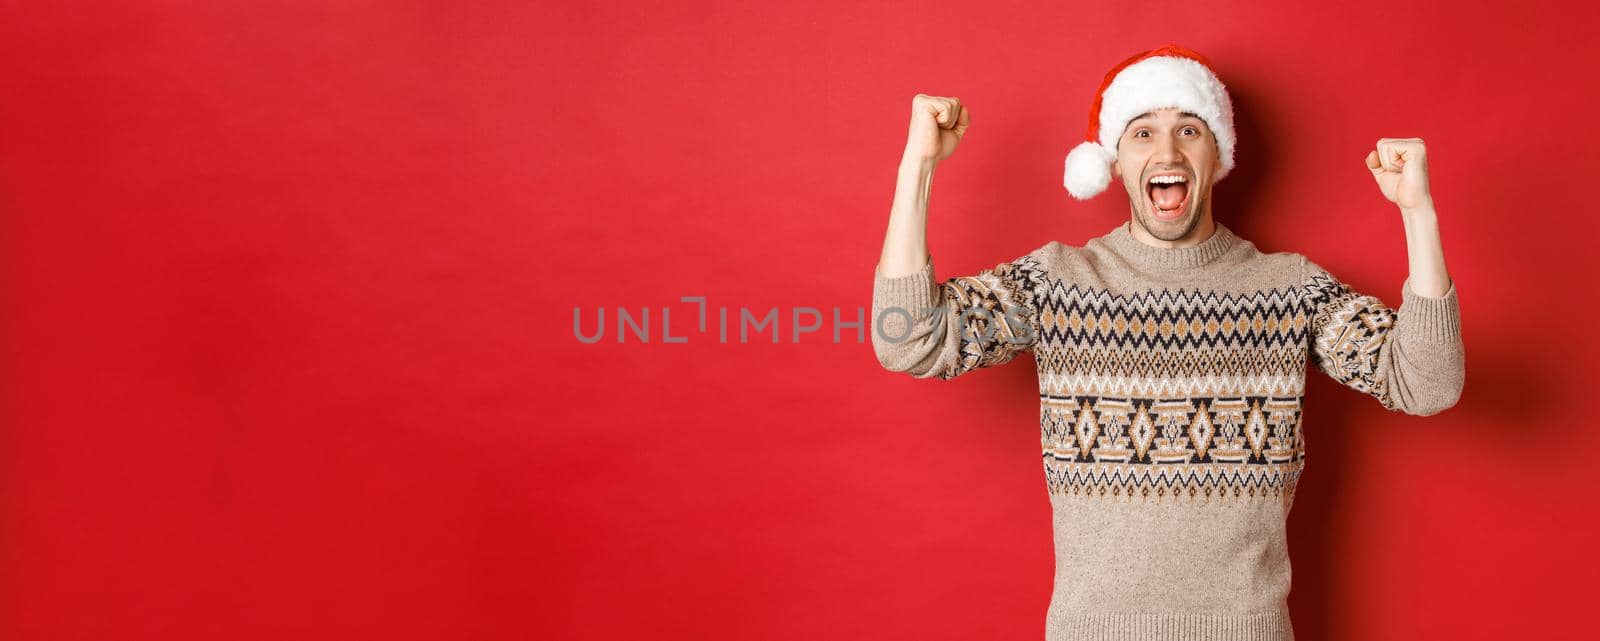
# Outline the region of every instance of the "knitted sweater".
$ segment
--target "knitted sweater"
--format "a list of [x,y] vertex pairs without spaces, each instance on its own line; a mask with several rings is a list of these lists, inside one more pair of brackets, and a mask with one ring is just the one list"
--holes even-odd
[[1455,287],[1439,298],[1421,297],[1405,284],[1399,309],[1354,291],[1299,253],[1264,253],[1220,224],[1213,235],[1196,246],[1166,250],[1137,241],[1126,223],[1080,248],[1051,242],[1024,256],[973,275],[935,281],[932,261],[920,272],[890,279],[875,273],[872,342],[882,366],[920,378],[953,378],[1033,351],[1038,376],[1043,470],[1052,506],[1056,567],[1045,632],[1047,641],[1158,640],[1290,641],[1294,637],[1287,606],[1291,574],[1284,527],[1306,456],[1301,421],[1307,358],[1337,381],[1373,396],[1388,409],[1426,416],[1454,405],[1463,386],[1464,364]]

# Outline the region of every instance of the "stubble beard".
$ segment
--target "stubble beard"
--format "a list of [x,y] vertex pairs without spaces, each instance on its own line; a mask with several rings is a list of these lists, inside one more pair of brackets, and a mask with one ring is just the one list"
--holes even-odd
[[1163,241],[1177,241],[1190,235],[1197,226],[1206,203],[1204,195],[1197,195],[1191,200],[1184,217],[1176,221],[1159,221],[1146,208],[1153,206],[1143,194],[1130,194],[1131,197],[1137,197],[1140,204],[1132,207],[1136,221],[1153,237]]

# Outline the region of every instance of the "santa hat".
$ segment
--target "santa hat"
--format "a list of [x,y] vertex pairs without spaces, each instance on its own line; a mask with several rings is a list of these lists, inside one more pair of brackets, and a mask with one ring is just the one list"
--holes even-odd
[[1143,113],[1162,108],[1175,108],[1195,114],[1207,124],[1216,138],[1221,164],[1217,179],[1226,176],[1233,167],[1235,136],[1231,101],[1225,87],[1211,69],[1208,61],[1194,51],[1175,45],[1168,45],[1132,57],[1113,68],[1102,81],[1090,110],[1087,142],[1078,145],[1066,156],[1064,185],[1074,198],[1084,200],[1101,193],[1111,182],[1111,166],[1115,161],[1119,141],[1129,122]]

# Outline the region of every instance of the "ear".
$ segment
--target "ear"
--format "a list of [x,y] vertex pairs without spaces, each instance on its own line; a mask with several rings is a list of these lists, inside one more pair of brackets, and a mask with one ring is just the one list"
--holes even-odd
[[1122,180],[1121,179],[1120,168],[1120,161],[1113,161],[1111,164],[1111,174],[1114,179],[1118,181]]

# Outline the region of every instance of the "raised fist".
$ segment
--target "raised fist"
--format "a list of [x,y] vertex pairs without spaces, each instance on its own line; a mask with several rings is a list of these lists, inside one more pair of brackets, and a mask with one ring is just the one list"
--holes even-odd
[[919,93],[913,98],[912,112],[904,157],[911,160],[938,163],[953,154],[958,143],[970,124],[970,112],[960,104],[959,98],[931,96]]
[[1419,138],[1382,138],[1377,141],[1375,149],[1366,156],[1366,165],[1373,175],[1383,195],[1404,210],[1432,208],[1433,204],[1430,191],[1424,142]]

